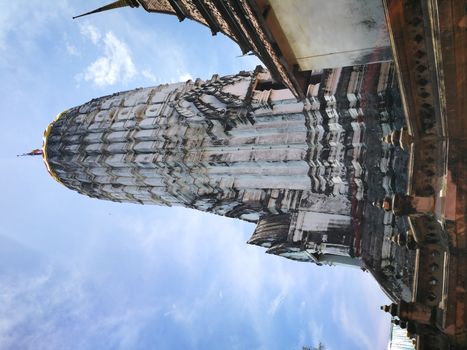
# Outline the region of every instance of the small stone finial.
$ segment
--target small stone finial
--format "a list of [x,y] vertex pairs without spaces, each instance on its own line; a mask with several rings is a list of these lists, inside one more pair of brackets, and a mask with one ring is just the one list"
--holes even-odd
[[390,315],[394,317],[398,316],[398,305],[396,304],[393,304],[389,305],[384,305],[379,308],[383,311],[392,314]]
[[380,207],[386,211],[391,211],[392,209],[392,199],[388,197],[385,197],[382,201],[382,206]]
[[383,305],[379,308],[383,311],[386,312],[390,312],[391,308],[391,306],[389,305]]

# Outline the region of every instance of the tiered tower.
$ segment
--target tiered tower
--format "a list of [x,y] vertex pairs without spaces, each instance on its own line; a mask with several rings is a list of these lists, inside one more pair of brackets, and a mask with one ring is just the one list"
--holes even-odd
[[393,68],[389,63],[320,71],[311,77],[306,98],[299,102],[287,88],[273,80],[268,72],[259,67],[255,71],[222,77],[216,75],[209,81],[198,80],[124,92],[96,99],[62,113],[46,130],[43,154],[48,170],[55,179],[69,188],[92,197],[114,201],[166,205],[178,205],[257,223],[257,228],[248,242],[267,248],[267,252],[300,261],[310,261],[319,264],[346,264],[370,269],[393,299],[410,299],[411,272],[405,266],[406,260],[414,257],[390,240],[397,232],[405,232],[405,223],[371,204],[405,186],[404,169],[408,159],[400,149],[381,141],[382,137],[403,126],[403,119],[399,113]]

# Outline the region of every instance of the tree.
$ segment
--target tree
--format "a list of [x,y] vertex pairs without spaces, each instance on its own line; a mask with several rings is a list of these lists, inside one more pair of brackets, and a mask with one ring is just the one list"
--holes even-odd
[[319,343],[317,347],[310,348],[312,347],[302,347],[302,350],[326,350],[326,348],[324,344],[320,342]]

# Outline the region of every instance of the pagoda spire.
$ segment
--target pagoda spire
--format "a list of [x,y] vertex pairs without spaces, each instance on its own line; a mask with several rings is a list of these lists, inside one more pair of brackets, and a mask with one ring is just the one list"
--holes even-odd
[[101,7],[89,12],[76,16],[72,17],[74,19],[85,16],[100,12],[102,12],[118,8],[130,6],[131,7],[139,7],[139,3],[135,0],[117,0],[117,1]]
[[18,155],[17,156],[17,157],[30,156],[34,156],[43,155],[43,151],[40,149],[35,149],[31,151],[32,152],[25,153]]

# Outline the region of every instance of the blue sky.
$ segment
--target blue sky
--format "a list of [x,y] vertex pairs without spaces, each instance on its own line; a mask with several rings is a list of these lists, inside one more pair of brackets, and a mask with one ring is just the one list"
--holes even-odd
[[67,189],[50,178],[40,158],[17,158],[16,155],[41,146],[42,131],[59,112],[95,97],[123,90],[198,77],[209,78],[213,73],[230,74],[254,68],[259,62],[253,57],[239,57],[240,51],[233,42],[220,34],[213,38],[208,29],[189,21],[181,23],[174,17],[146,13],[141,9],[123,9],[73,21],[72,16],[104,4],[99,1],[89,1],[84,4],[68,1],[19,0],[0,2],[0,104],[1,108],[0,151],[1,180],[0,273],[0,349],[296,349],[322,341],[331,349],[386,349],[390,319],[378,309],[388,300],[369,274],[353,268],[319,267],[264,254],[263,249],[245,244],[255,226],[234,220],[185,209],[110,203],[88,198]]

